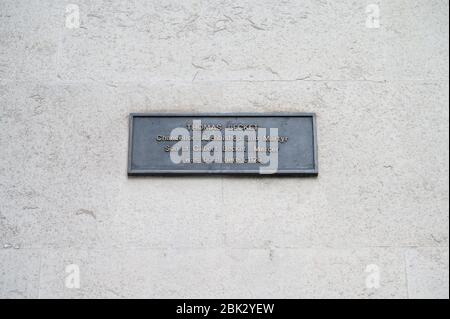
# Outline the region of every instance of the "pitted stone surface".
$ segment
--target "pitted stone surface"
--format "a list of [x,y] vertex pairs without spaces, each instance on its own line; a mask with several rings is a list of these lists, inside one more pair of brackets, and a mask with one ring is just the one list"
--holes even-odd
[[[448,87],[448,2],[443,0],[343,1],[145,1],[77,1],[80,11],[80,28],[66,28],[66,7],[71,1],[41,0],[1,0],[0,11],[0,298],[89,298],[93,297],[214,298],[448,298],[448,160]],[[320,177],[316,178],[289,178],[231,177],[127,178],[128,116],[129,112],[313,112],[317,114]],[[73,264],[80,266],[81,289],[66,288],[67,266]],[[380,28],[366,28],[366,5],[377,4],[380,9]],[[379,286],[367,286],[368,279],[379,278]]]

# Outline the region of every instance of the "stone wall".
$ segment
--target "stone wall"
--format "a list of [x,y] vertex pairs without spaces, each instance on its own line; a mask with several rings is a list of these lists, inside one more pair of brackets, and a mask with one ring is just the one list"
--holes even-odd
[[[241,298],[449,298],[449,165],[449,101],[448,0],[386,0],[328,1],[324,0],[176,1],[0,0],[0,298],[113,298],[117,297],[160,298]],[[313,112],[317,114],[320,173],[318,178],[210,177],[161,177],[127,178],[128,114],[134,112]],[[76,278],[79,269],[79,289]]]

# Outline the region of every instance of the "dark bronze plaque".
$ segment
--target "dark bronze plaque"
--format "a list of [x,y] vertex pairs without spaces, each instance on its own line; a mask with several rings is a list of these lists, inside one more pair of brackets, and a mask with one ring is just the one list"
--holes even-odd
[[289,175],[306,176],[318,175],[316,129],[315,114],[292,113],[198,114],[159,114],[130,114],[130,125],[128,171],[128,175],[183,175],[206,174]]

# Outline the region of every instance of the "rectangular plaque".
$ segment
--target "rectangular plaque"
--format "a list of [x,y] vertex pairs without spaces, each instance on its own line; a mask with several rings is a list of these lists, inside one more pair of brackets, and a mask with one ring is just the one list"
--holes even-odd
[[132,113],[130,117],[128,172],[129,176],[144,175],[182,175],[209,174],[281,175],[316,176],[318,172],[316,129],[315,114],[305,113],[255,113],[219,114],[169,114],[159,113],[140,114]]

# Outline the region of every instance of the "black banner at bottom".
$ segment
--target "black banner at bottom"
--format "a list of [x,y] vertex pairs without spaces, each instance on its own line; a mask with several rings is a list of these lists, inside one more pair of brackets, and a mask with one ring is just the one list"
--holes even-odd
[[51,315],[77,317],[92,313],[86,308],[98,308],[103,317],[111,312],[116,317],[122,317],[129,318],[134,312],[145,318],[284,318],[325,315],[331,312],[333,316],[341,314],[347,316],[352,314],[373,317],[385,316],[391,311],[386,306],[401,306],[403,314],[411,313],[418,316],[423,315],[429,315],[431,311],[436,312],[439,306],[447,307],[449,300],[305,300],[260,300],[246,299],[226,300],[204,299],[178,300],[179,299],[163,300],[154,299],[150,300],[109,300],[0,300],[0,307],[5,312],[10,305],[16,317],[21,312],[34,311],[38,314],[41,306],[43,313],[47,316]]

